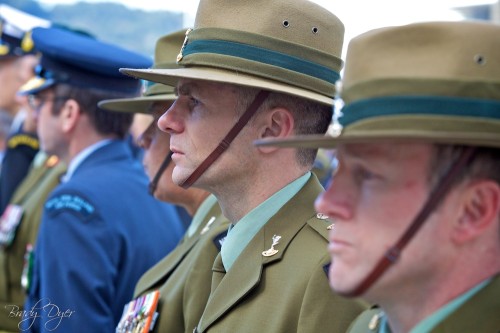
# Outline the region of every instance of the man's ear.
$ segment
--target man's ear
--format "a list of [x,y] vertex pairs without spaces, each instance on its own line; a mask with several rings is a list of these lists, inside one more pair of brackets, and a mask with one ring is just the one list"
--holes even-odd
[[64,104],[61,109],[62,127],[63,132],[67,133],[73,131],[77,125],[81,115],[80,105],[73,99],[68,99]]
[[[277,138],[285,138],[294,135],[294,118],[291,112],[286,109],[281,107],[277,107],[269,111],[265,116],[264,120],[261,124],[259,131],[259,137],[256,139]],[[264,152],[268,152],[273,151],[277,149],[277,147],[269,147],[261,146],[257,148]]]
[[460,216],[457,223],[454,226],[454,230],[452,236],[454,241],[460,244],[465,243],[477,237],[483,233],[496,230],[496,234],[498,234],[498,223],[500,212],[500,185],[491,180],[479,180],[466,185],[465,190],[460,198],[462,207]]

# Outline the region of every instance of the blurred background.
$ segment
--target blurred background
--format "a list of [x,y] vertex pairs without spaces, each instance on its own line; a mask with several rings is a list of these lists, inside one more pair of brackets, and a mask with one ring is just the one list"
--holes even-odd
[[[199,0],[184,0],[178,1],[162,0],[83,0],[0,0],[0,4],[5,4],[28,13],[74,29],[79,29],[89,32],[101,40],[111,42],[152,57],[155,41],[161,36],[184,27],[190,27],[194,21],[194,17]],[[344,53],[349,39],[363,32],[377,27],[406,24],[414,22],[439,20],[454,21],[469,19],[486,20],[500,22],[500,11],[499,0],[336,0],[312,0],[334,13],[344,22],[346,29],[346,42],[344,46]]]

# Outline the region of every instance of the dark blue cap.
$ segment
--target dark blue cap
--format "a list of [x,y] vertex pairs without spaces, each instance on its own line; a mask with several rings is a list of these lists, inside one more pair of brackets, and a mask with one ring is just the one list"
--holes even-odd
[[36,26],[45,27],[50,26],[50,22],[16,9],[10,6],[4,4],[0,4],[0,59],[23,56],[23,55],[35,53],[34,44],[32,40],[30,31]]
[[33,43],[29,41],[29,36],[27,35],[18,36],[10,34],[2,29],[0,26],[0,58],[17,57],[22,56],[28,54],[34,53]]
[[37,77],[20,89],[20,94],[31,94],[47,88],[56,83],[63,83],[84,88],[93,88],[116,92],[135,93],[139,91],[141,85],[141,81],[125,76],[119,72],[119,68],[126,67],[146,68],[152,66],[152,59],[120,47],[102,42],[89,36],[72,31],[53,27],[49,28],[38,28],[32,30],[32,37],[37,50],[42,54],[40,64],[37,68]]

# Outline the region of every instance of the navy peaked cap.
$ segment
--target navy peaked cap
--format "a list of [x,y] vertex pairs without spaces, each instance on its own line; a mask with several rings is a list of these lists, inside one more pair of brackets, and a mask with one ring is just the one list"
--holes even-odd
[[22,56],[28,54],[32,54],[36,52],[30,33],[31,29],[38,26],[45,27],[50,26],[51,23],[48,21],[16,9],[5,4],[0,4],[0,59]]
[[152,66],[152,59],[135,52],[124,49],[118,46],[102,42],[90,36],[65,29],[53,27],[49,28],[33,28],[32,37],[36,48],[42,55],[40,64],[37,68],[36,85],[28,85],[27,90],[20,91],[21,94],[35,93],[57,83],[63,83],[84,88],[94,88],[117,92],[132,93],[138,92],[141,86],[141,82],[121,74],[119,68],[127,66],[131,66],[143,68]]
[[22,56],[26,54],[34,53],[34,47],[24,48],[22,46],[22,38],[4,32],[0,32],[0,58],[6,58],[14,56]]

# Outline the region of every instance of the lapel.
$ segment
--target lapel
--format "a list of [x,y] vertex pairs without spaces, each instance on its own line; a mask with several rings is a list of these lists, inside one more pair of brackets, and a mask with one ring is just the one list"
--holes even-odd
[[169,254],[158,263],[150,269],[143,275],[138,283],[134,294],[137,296],[149,290],[158,288],[166,281],[172,272],[173,272],[199,240],[199,234],[196,234],[191,237],[184,240]]
[[224,277],[226,273],[225,269],[223,265],[222,258],[220,252],[219,253],[215,259],[214,264],[212,270],[213,271],[212,276],[211,294],[213,293]]
[[[314,200],[323,189],[316,177],[313,175],[300,191],[275,214],[263,227],[250,242],[233,265],[230,271],[224,274],[224,270],[219,254],[214,264],[213,271],[212,291],[197,330],[203,332],[217,320],[230,310],[253,289],[259,284],[264,267],[273,262],[281,260],[287,248],[295,236],[306,224],[309,219],[316,216],[314,208]],[[271,248],[273,235],[281,236],[279,243],[273,247],[278,251],[275,255],[267,257],[263,256],[262,252]]]
[[159,288],[169,277],[172,273],[189,253],[198,242],[201,236],[201,232],[206,225],[210,217],[217,216],[217,219],[213,222],[212,227],[215,227],[226,219],[221,215],[219,206],[216,202],[210,209],[204,218],[206,221],[199,226],[191,237],[184,236],[177,247],[172,252],[162,259],[159,263],[154,266],[143,275],[137,285],[134,295],[137,296],[151,289]]

